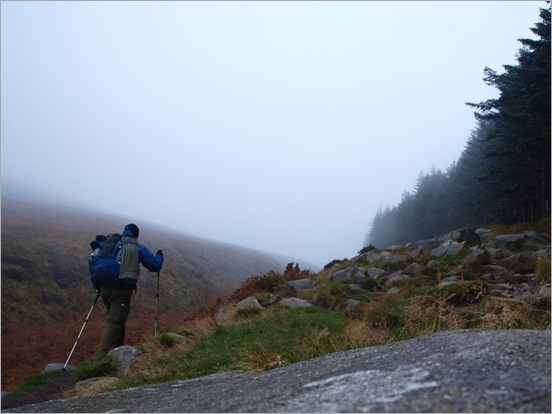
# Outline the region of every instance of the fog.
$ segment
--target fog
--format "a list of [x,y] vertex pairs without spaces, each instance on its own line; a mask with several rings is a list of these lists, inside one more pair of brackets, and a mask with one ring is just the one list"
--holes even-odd
[[445,171],[459,157],[475,125],[473,110],[464,104],[497,97],[497,91],[482,81],[485,65],[501,72],[503,64],[514,64],[520,38],[535,38],[530,30],[539,19],[539,7],[547,7],[544,1],[456,2],[336,2],[3,2],[1,6],[1,133],[2,189],[26,190],[44,199],[127,215],[139,225],[142,220],[211,239],[303,259],[322,267],[331,260],[354,256],[362,248],[373,217],[381,207],[398,205],[404,192],[411,191],[420,173],[436,168]]

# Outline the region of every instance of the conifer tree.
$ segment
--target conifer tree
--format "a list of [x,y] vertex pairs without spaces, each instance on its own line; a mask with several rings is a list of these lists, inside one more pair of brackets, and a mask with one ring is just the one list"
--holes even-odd
[[500,97],[476,104],[467,103],[478,110],[474,113],[478,120],[493,121],[496,131],[488,137],[489,143],[485,157],[491,160],[484,178],[498,175],[500,184],[494,191],[495,198],[502,200],[503,209],[498,213],[506,221],[516,220],[510,213],[523,211],[533,219],[549,214],[550,192],[550,133],[550,110],[551,81],[550,64],[550,9],[541,9],[540,14],[542,21],[530,30],[540,39],[519,39],[523,46],[517,57],[518,65],[504,65],[505,73],[499,74],[486,66],[484,82],[499,89]]

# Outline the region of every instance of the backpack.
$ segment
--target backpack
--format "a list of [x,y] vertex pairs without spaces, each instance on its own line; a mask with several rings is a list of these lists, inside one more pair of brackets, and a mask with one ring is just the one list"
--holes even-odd
[[101,285],[113,285],[119,276],[120,268],[120,261],[122,250],[122,236],[117,233],[106,235],[106,238],[90,259],[90,278],[93,285],[97,288]]
[[124,237],[117,233],[112,233],[107,236],[99,248],[93,254],[90,259],[90,278],[94,287],[97,288],[102,285],[117,285],[121,282],[128,282],[134,284],[137,282],[139,271],[139,253],[136,239],[132,237]]

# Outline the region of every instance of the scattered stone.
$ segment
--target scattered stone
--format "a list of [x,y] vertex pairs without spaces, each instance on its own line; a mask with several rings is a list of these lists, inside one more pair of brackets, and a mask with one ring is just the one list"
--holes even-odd
[[111,350],[107,355],[108,357],[112,357],[116,360],[118,364],[118,368],[117,375],[122,376],[126,375],[129,371],[131,366],[140,354],[139,350],[131,346],[121,346]]
[[186,344],[188,341],[188,339],[186,337],[173,332],[169,332],[165,334],[167,335],[173,340],[175,344],[182,345]]
[[[65,364],[59,363],[51,363],[47,364],[43,371],[43,373],[62,371],[63,368]],[[77,369],[75,366],[68,364],[65,370],[69,372],[74,371]]]
[[485,265],[491,263],[491,256],[486,250],[475,247],[471,249],[471,253],[463,260],[463,266],[470,265]]
[[232,312],[230,308],[224,307],[218,309],[216,320],[219,321],[225,320],[229,318],[230,317]]
[[372,267],[367,270],[367,275],[375,279],[376,279],[387,274],[387,273],[385,270],[373,267]]
[[441,281],[440,285],[447,285],[456,283],[460,283],[463,281],[456,276],[450,276],[445,278]]
[[430,255],[438,257],[442,257],[449,254],[458,254],[466,245],[465,241],[461,242],[457,242],[452,240],[448,240],[443,242],[440,246],[430,251]]
[[287,285],[291,287],[297,292],[312,288],[313,286],[312,280],[309,278],[303,278],[305,279],[300,279],[286,282]]
[[77,382],[74,389],[66,393],[66,396],[87,396],[97,394],[108,390],[117,384],[120,378],[114,377],[94,377],[81,381]]
[[392,284],[401,280],[407,279],[411,276],[405,274],[399,273],[391,275],[391,277],[385,281],[385,285],[388,286],[389,286]]
[[414,262],[415,263],[411,263],[408,267],[403,270],[403,273],[409,275],[413,276],[421,272],[422,268],[421,266]]
[[236,304],[236,309],[251,307],[258,308],[262,309],[263,307],[258,301],[255,297],[251,296],[249,297],[244,299]]
[[355,309],[361,302],[357,300],[353,299],[348,299],[346,303],[346,310],[350,311],[351,310]]
[[312,304],[305,300],[299,298],[291,297],[290,298],[286,298],[281,300],[280,303],[282,306],[294,308],[297,307],[306,307],[313,306]]

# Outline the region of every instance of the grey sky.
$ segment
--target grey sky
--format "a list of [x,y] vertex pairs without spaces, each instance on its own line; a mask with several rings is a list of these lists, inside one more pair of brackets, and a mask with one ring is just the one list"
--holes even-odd
[[411,190],[420,172],[435,167],[444,170],[459,157],[474,125],[473,110],[463,104],[496,97],[496,90],[482,82],[485,65],[501,72],[503,64],[514,64],[520,37],[534,37],[530,29],[539,19],[538,8],[547,6],[544,1],[396,2],[141,2],[1,2],[1,92],[2,186],[36,190],[54,199],[113,212],[208,238],[304,259],[321,266],[334,259],[354,256],[362,246],[377,208],[399,204],[403,192]]

